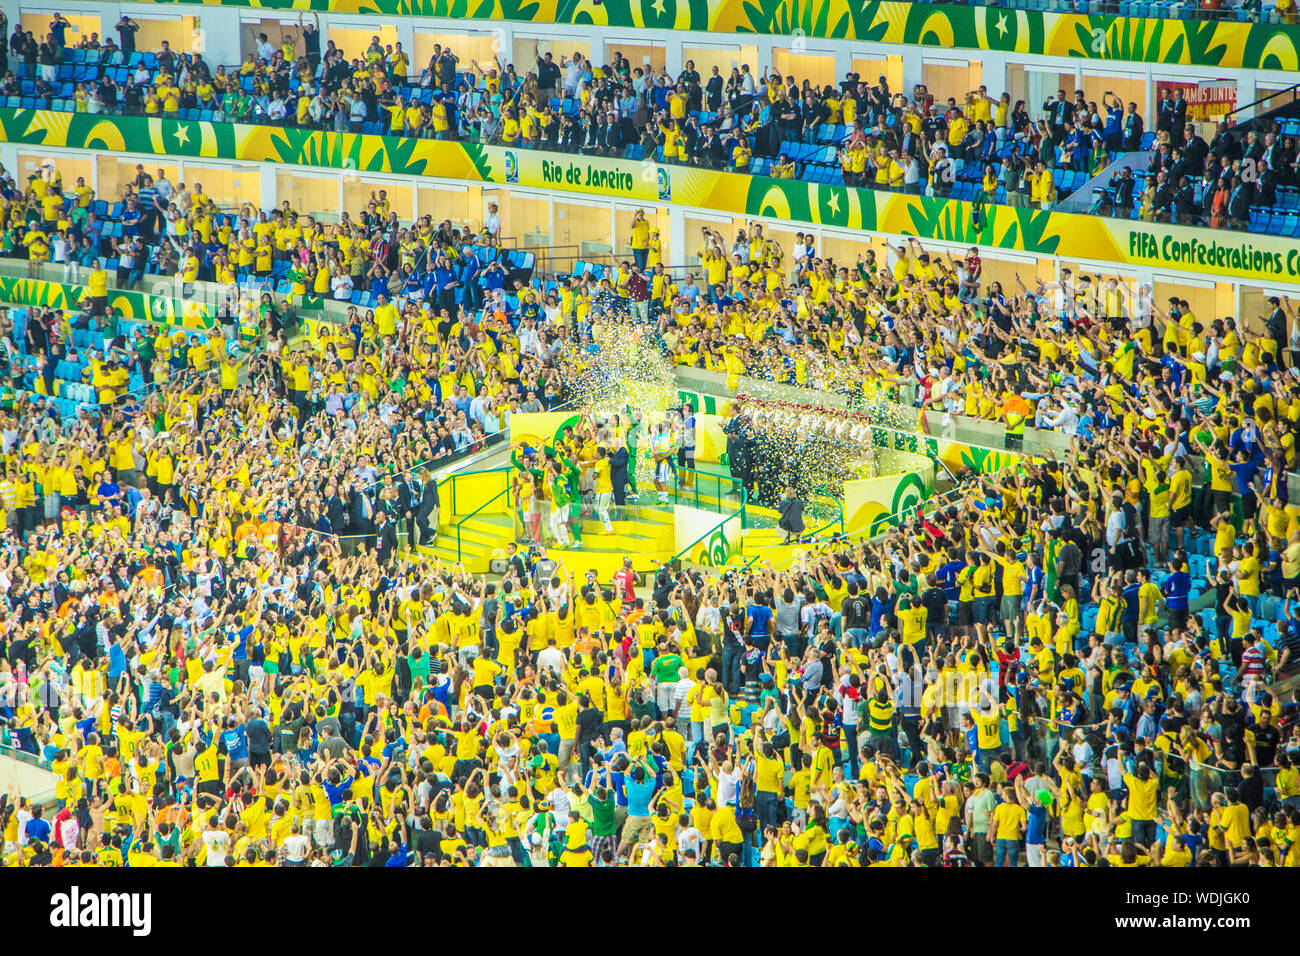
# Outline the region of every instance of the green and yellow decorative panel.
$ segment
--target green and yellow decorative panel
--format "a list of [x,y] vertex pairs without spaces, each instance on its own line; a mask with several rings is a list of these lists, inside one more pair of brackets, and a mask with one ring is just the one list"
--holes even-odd
[[1139,18],[876,0],[602,0],[353,0],[208,0],[200,5],[401,17],[410,16],[478,22],[487,30],[493,21],[635,29],[661,29],[704,33],[840,39],[925,47],[1044,54],[1090,60],[1292,71],[1300,69],[1300,25]]
[[945,441],[940,443],[941,447],[937,456],[947,467],[952,474],[960,475],[967,470],[977,475],[997,474],[1020,460],[1019,454],[967,445],[959,442]]
[[844,525],[846,532],[854,536],[872,537],[910,517],[931,495],[933,486],[926,473],[919,470],[900,474],[844,482]]
[[[170,296],[131,291],[110,290],[109,303],[119,318],[192,328],[208,328],[216,321],[212,311],[196,303],[184,303]],[[44,307],[59,310],[77,310],[86,291],[84,286],[59,283],[36,279],[0,277],[0,302],[10,305],[24,305]]]
[[1181,271],[1213,278],[1300,286],[1300,245],[1292,239],[992,205],[983,206],[977,225],[971,203],[642,162],[409,138],[133,117],[109,117],[0,108],[0,140],[24,145],[287,164],[330,169],[458,179],[658,205],[674,205],[742,216],[781,219],[797,225],[816,225],[944,241],[1033,254]]
[[687,506],[679,504],[673,508],[674,528],[674,551],[678,553],[687,552],[682,555],[684,560],[705,566],[718,567],[724,565],[729,557],[741,549],[741,521],[738,516],[724,521],[717,512]]

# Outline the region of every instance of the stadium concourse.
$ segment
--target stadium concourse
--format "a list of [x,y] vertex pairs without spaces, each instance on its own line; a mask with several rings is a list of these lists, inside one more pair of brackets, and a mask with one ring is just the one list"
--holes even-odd
[[[1300,428],[1300,331],[1290,299],[1273,295],[1266,314],[1211,317],[1112,275],[989,281],[977,248],[958,258],[911,240],[843,262],[821,254],[811,233],[789,249],[752,223],[732,239],[706,227],[695,241],[698,270],[666,269],[650,219],[633,215],[627,260],[551,276],[504,243],[495,209],[470,228],[398,218],[383,193],[330,223],[283,205],[220,208],[200,189],[141,169],[120,195],[100,198],[48,161],[22,183],[5,171],[3,268],[40,283],[56,272],[76,294],[58,307],[13,302],[0,319],[9,374],[0,397],[3,619],[0,623],[0,759],[50,783],[0,794],[5,867],[519,866],[1294,867],[1300,864],[1300,508],[1289,502]],[[877,432],[923,441],[961,426],[994,442],[923,501],[857,527],[804,519],[845,492],[851,463],[878,454]],[[708,567],[681,549],[648,573],[636,545],[702,502],[724,521],[754,515],[766,544]],[[212,328],[126,319],[113,304],[149,274],[228,289]],[[679,397],[673,374],[722,372],[716,460],[704,461],[705,410]],[[465,558],[465,533],[502,542],[481,568]],[[548,412],[560,424],[526,440],[518,423]],[[764,395],[738,394],[740,378],[762,382]]]

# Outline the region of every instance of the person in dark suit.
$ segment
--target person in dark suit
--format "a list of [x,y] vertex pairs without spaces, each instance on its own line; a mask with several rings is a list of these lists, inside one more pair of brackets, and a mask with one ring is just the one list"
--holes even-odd
[[778,508],[780,515],[778,526],[786,535],[784,542],[788,543],[793,539],[797,539],[804,533],[805,527],[803,516],[804,502],[795,492],[793,488],[787,487],[784,491]]
[[1134,202],[1133,197],[1135,183],[1130,166],[1124,166],[1117,176],[1112,177],[1108,184],[1108,188],[1114,190],[1114,207],[1126,213],[1132,210]]
[[753,480],[750,471],[750,444],[747,417],[742,413],[733,418],[723,429],[727,437],[727,452],[729,468],[734,481],[748,488]]
[[1171,89],[1165,87],[1157,108],[1157,132],[1167,133],[1172,144],[1175,140],[1173,126],[1175,120],[1176,110]]
[[1204,174],[1206,162],[1210,152],[1208,143],[1197,134],[1194,125],[1188,124],[1185,128],[1185,136],[1183,154],[1187,164],[1189,176],[1200,176]]
[[376,531],[377,544],[376,549],[377,559],[380,566],[385,567],[391,563],[397,552],[398,544],[396,525],[394,521],[390,520],[387,511],[380,511]]
[[406,528],[410,547],[414,548],[417,543],[417,518],[423,493],[423,486],[418,473],[412,473],[407,476],[406,480],[399,483],[399,505],[403,515],[406,519]]
[[421,469],[419,474],[422,484],[419,502],[416,512],[416,527],[418,531],[418,539],[421,544],[432,544],[438,522],[439,500],[437,483],[427,469]]
[[330,526],[330,532],[337,535],[347,534],[349,511],[347,501],[338,492],[337,488],[332,485],[327,489],[328,493],[326,503],[326,516]]
[[1216,134],[1209,145],[1209,153],[1218,159],[1221,165],[1229,165],[1233,160],[1242,158],[1242,150],[1240,142],[1232,134],[1225,122],[1219,122]]
[[724,82],[716,66],[714,66],[710,76],[705,85],[705,89],[707,100],[707,108],[709,112],[719,112],[722,101]]
[[622,438],[614,438],[614,450],[610,456],[610,477],[613,490],[614,503],[616,507],[621,508],[626,505],[626,488],[628,481],[629,455]]
[[357,486],[355,482],[350,487],[349,503],[350,529],[353,534],[367,538],[366,543],[373,547],[375,530],[375,510],[366,490]]
[[[405,514],[402,507],[401,498],[396,486],[389,484],[379,492],[376,504],[376,521],[382,515],[386,515],[396,534],[400,532],[400,523]],[[392,478],[387,478],[386,482],[391,482]]]
[[1171,108],[1172,112],[1170,131],[1171,141],[1176,145],[1180,146],[1184,143],[1187,129],[1187,102],[1184,98],[1182,88],[1175,88],[1173,104]]

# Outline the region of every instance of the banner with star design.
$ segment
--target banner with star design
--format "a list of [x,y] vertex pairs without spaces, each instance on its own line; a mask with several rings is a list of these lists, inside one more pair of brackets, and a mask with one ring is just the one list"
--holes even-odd
[[669,30],[720,34],[782,36],[850,40],[941,48],[1034,53],[1088,60],[1292,71],[1300,70],[1300,25],[1145,18],[1006,9],[992,6],[894,2],[887,0],[568,0],[154,0],[166,4],[225,6],[293,12],[303,11],[462,20]]
[[731,173],[693,167],[421,139],[137,117],[109,117],[4,108],[0,110],[0,140],[25,145],[294,165],[346,171],[435,177],[726,213],[739,217],[753,217],[902,236],[1050,256],[1156,267],[1219,279],[1232,278],[1300,286],[1300,244],[1278,237],[984,204],[977,222],[969,202]]

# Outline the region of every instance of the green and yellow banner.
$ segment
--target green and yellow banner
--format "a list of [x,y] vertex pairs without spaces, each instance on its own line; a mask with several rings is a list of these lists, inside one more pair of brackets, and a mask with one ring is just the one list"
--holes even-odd
[[302,165],[329,169],[448,178],[699,209],[806,224],[904,236],[1047,256],[1176,270],[1213,278],[1300,285],[1300,245],[1288,238],[999,206],[984,206],[977,221],[971,203],[661,164],[421,139],[137,117],[111,117],[0,108],[0,140],[23,145]]
[[483,22],[485,30],[491,21],[686,31],[703,33],[843,39],[876,43],[1052,55],[1090,60],[1293,71],[1300,68],[1300,26],[1130,17],[1006,9],[992,6],[894,2],[883,0],[545,0],[223,0],[180,0],[182,4],[386,16],[411,16]]
[[578,415],[570,411],[563,412],[540,412],[536,413],[516,412],[510,416],[511,450],[513,454],[524,448],[531,448],[538,451],[554,446],[561,438],[565,427],[576,426],[580,420]]
[[[109,302],[117,316],[122,319],[140,321],[191,328],[208,328],[216,321],[213,312],[196,303],[184,304],[172,297],[139,292],[110,289]],[[86,287],[42,280],[0,276],[0,301],[8,305],[27,305],[58,310],[78,310]]]

